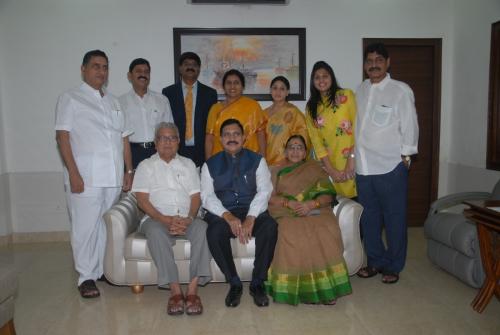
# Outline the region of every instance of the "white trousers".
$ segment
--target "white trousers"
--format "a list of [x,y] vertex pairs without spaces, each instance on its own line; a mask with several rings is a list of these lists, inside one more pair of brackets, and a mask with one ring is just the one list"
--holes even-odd
[[121,190],[119,187],[89,187],[85,186],[84,192],[80,193],[71,193],[70,187],[66,184],[65,188],[71,227],[71,242],[75,267],[76,271],[79,273],[78,286],[85,280],[96,280],[103,275],[103,264],[106,240],[106,228],[103,218],[103,214],[115,204],[119,197]]

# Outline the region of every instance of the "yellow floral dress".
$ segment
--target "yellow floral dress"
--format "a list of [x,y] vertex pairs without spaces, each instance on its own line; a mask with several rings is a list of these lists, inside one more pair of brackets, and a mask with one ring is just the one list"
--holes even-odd
[[268,121],[266,127],[266,137],[267,143],[266,158],[268,165],[274,165],[279,163],[285,158],[285,154],[284,154],[286,141],[293,135],[299,135],[303,136],[306,142],[306,145],[309,149],[309,138],[306,126],[304,114],[294,105],[290,103],[286,103],[281,109],[270,116],[270,106],[264,110],[268,118]]
[[[354,146],[354,127],[356,116],[356,106],[354,94],[350,89],[342,89],[337,92],[334,105],[328,105],[328,99],[324,99],[318,106],[317,113],[317,119],[313,120],[310,115],[309,111],[306,111],[306,124],[316,157],[319,160],[328,155],[332,167],[338,170],[344,170],[351,150]],[[348,180],[341,183],[333,183],[337,194],[350,198],[357,196],[356,186],[354,180]]]

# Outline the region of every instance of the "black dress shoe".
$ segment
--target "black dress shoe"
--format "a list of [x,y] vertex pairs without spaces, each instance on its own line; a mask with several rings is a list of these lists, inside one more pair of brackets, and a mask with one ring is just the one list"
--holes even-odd
[[253,296],[254,303],[259,307],[264,307],[269,305],[269,300],[265,292],[264,285],[259,285],[255,286],[251,286],[250,289],[250,295]]
[[225,299],[225,303],[227,307],[237,307],[240,303],[240,299],[242,295],[243,289],[242,285],[231,285],[230,289]]

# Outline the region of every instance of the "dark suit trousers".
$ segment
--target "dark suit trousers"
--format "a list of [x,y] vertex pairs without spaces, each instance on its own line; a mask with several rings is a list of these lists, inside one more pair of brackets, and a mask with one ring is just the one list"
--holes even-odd
[[[207,233],[207,239],[210,251],[214,259],[221,270],[224,274],[228,283],[233,277],[238,276],[234,262],[230,243],[230,239],[236,237],[231,231],[229,224],[222,218],[211,213],[207,212],[204,218],[208,224]],[[252,274],[252,279],[266,280],[268,269],[273,259],[275,246],[277,239],[277,223],[266,210],[256,218],[253,229],[252,234],[255,238],[256,249],[255,253],[254,268]],[[243,222],[246,216],[248,209],[243,210],[236,210],[230,212],[237,217]]]
[[136,169],[140,162],[141,162],[146,159],[151,157],[152,155],[156,153],[156,149],[154,147],[150,148],[144,148],[140,146],[133,143],[131,143],[130,148],[131,148],[132,160],[133,169]]

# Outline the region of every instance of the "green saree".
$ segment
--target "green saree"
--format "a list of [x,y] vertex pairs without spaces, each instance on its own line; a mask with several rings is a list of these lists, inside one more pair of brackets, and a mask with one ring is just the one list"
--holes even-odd
[[[328,303],[341,296],[350,294],[352,290],[343,256],[343,246],[339,226],[330,206],[322,208],[314,215],[299,217],[290,209],[275,205],[269,207],[270,214],[278,221],[278,239],[272,264],[270,268],[266,285],[267,292],[276,302],[296,305],[300,303]],[[310,161],[279,169],[273,169],[273,180],[277,194],[292,200],[303,201],[312,200],[323,194],[335,195],[335,191],[326,174],[317,162]]]

